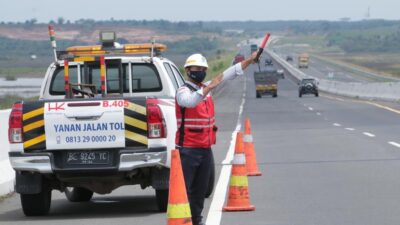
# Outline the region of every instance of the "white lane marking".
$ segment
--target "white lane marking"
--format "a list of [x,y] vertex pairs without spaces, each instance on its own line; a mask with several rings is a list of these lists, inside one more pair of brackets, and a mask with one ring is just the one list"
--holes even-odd
[[400,144],[395,142],[391,142],[393,141],[387,143],[389,143],[389,144],[394,146],[400,148]]
[[344,128],[347,130],[352,131],[356,130],[353,128]]
[[307,108],[311,111],[315,110],[311,107],[309,107]]
[[365,132],[362,133],[365,135],[371,137],[375,137],[375,135],[371,133]]
[[321,116],[321,113],[317,112],[316,114],[319,116]]
[[[229,149],[225,158],[222,163],[222,167],[221,171],[213,196],[210,206],[206,221],[206,225],[218,225],[221,223],[222,215],[222,210],[225,200],[229,181],[230,177],[231,167],[232,167],[231,162],[234,156],[234,151],[236,140],[236,136],[237,132],[241,130],[241,123],[242,115],[244,107],[246,94],[243,94],[242,102],[239,109],[239,113],[236,127],[232,134],[232,138],[230,144]],[[244,93],[246,93],[246,82],[242,82],[244,83]]]
[[372,102],[368,102],[368,100],[366,103],[377,107],[380,108],[390,111],[395,113],[400,114],[400,111],[389,107],[387,106],[381,105],[377,103]]
[[334,122],[333,126],[339,127],[343,126],[341,124],[335,123]]
[[373,102],[367,101],[351,100],[347,100],[335,97],[324,95],[320,95],[322,96],[329,99],[341,101],[347,101],[351,102],[362,103],[372,105],[377,107],[383,109],[399,114],[400,114],[400,110],[397,110],[390,107],[386,106]]

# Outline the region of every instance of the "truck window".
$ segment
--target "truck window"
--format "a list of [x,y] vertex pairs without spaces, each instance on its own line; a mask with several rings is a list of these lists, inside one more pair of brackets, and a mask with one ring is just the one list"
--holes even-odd
[[[113,66],[108,66],[110,65],[106,66],[106,74],[107,84],[106,82],[107,88],[107,93],[119,93],[119,67]],[[98,66],[90,66],[88,69],[87,73],[85,75],[86,79],[83,83],[91,84],[95,84],[99,94],[100,92],[101,94],[101,86],[100,67]]]
[[[161,81],[157,70],[154,65],[150,64],[132,64],[132,88],[133,92],[152,92],[161,91],[162,89]],[[126,92],[129,92],[129,80],[128,76],[126,76],[125,85]]]
[[185,82],[185,81],[178,69],[174,66],[172,64],[172,68],[175,74],[175,75],[178,79],[177,78],[179,86],[179,87],[183,85]]
[[[64,68],[62,67],[58,67],[55,71],[53,76],[52,77],[50,88],[50,94],[53,95],[65,95],[64,83]],[[77,66],[70,66],[69,69],[69,78],[71,83],[77,83]],[[81,75],[82,73],[82,66],[81,68]]]
[[[162,90],[161,82],[157,71],[154,65],[148,64],[132,64],[132,92],[153,92]],[[107,64],[106,60],[107,93],[119,93],[119,74],[122,73],[122,85],[124,93],[129,93],[129,79],[128,64],[124,64],[121,71],[118,64]],[[95,84],[97,89],[101,93],[100,69],[99,66],[94,66],[90,67],[88,72],[86,72],[89,76],[89,83]]]
[[[148,64],[132,64],[132,82],[133,92],[152,92],[161,91],[162,89],[161,81],[158,73],[154,65]],[[120,93],[120,81],[119,77],[122,72],[122,85],[124,94],[129,92],[129,79],[128,64],[124,64],[121,70],[120,64],[116,63],[107,64],[106,60],[107,93]],[[81,82],[87,84],[95,84],[98,92],[100,95],[101,91],[100,68],[99,63],[91,63],[81,67]],[[59,67],[54,73],[50,86],[50,95],[65,95],[64,84],[64,67]],[[69,71],[70,83],[77,83],[77,66],[70,66]]]
[[170,77],[171,82],[172,82],[175,89],[178,89],[179,86],[177,81],[171,68],[169,64],[170,63],[164,63],[164,66],[167,72],[169,77]]

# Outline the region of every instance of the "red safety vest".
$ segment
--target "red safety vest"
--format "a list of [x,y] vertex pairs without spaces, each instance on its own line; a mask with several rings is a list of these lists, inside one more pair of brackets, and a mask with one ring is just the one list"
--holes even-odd
[[[201,101],[193,108],[185,108],[178,105],[177,101],[175,101],[176,115],[177,121],[176,144],[177,146],[191,148],[209,148],[216,143],[216,134],[217,128],[215,125],[215,119],[214,104],[211,95],[208,95],[205,99]],[[188,88],[193,91],[193,86]]]

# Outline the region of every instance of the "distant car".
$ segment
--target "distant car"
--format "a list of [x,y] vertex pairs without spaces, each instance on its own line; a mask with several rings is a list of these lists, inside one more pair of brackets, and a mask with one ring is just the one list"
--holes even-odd
[[244,55],[238,54],[237,54],[234,59],[233,64],[234,64],[244,61],[242,60],[246,60],[245,59]]
[[319,94],[317,83],[318,84],[316,80],[312,78],[304,78],[306,79],[302,79],[299,83],[299,95],[300,99],[304,94],[314,94],[316,98],[317,96],[318,98]]
[[273,64],[273,63],[272,59],[268,58],[266,58],[265,61],[265,66],[272,66]]
[[286,60],[287,62],[292,61],[293,61],[293,57],[291,56],[286,56]]
[[283,79],[285,79],[284,72],[284,70],[280,69],[278,71],[277,69],[277,74],[278,78]]

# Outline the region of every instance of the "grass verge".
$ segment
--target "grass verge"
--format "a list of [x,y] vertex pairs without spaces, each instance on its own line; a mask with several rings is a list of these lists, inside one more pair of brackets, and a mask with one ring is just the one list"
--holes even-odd
[[350,67],[354,67],[377,74],[400,78],[400,53],[375,53],[377,52],[371,53],[366,52],[360,53],[347,53],[336,46],[327,46],[324,35],[294,35],[292,36],[282,37],[277,44],[280,47],[289,52],[294,52],[298,53],[302,52],[306,52],[321,56],[331,60],[336,61],[342,64],[345,64]]
[[14,192],[1,196],[0,197],[0,203],[4,201],[4,200],[13,196],[14,194]]
[[206,79],[204,80],[210,80],[212,79],[221,73],[225,70],[232,65],[232,62],[236,53],[237,52],[230,51],[232,52],[227,52],[220,55],[214,56],[216,57],[211,57],[208,61],[209,66]]
[[37,100],[38,98],[38,96],[26,98],[14,95],[8,95],[4,96],[0,96],[0,109],[8,109],[12,107],[13,103],[18,102],[16,101],[27,100]]
[[43,76],[45,73],[46,68],[20,67],[14,67],[6,68],[2,67],[4,68],[0,68],[0,77],[4,77],[8,79],[9,80],[11,80],[22,77],[26,78],[35,77],[43,77]]

